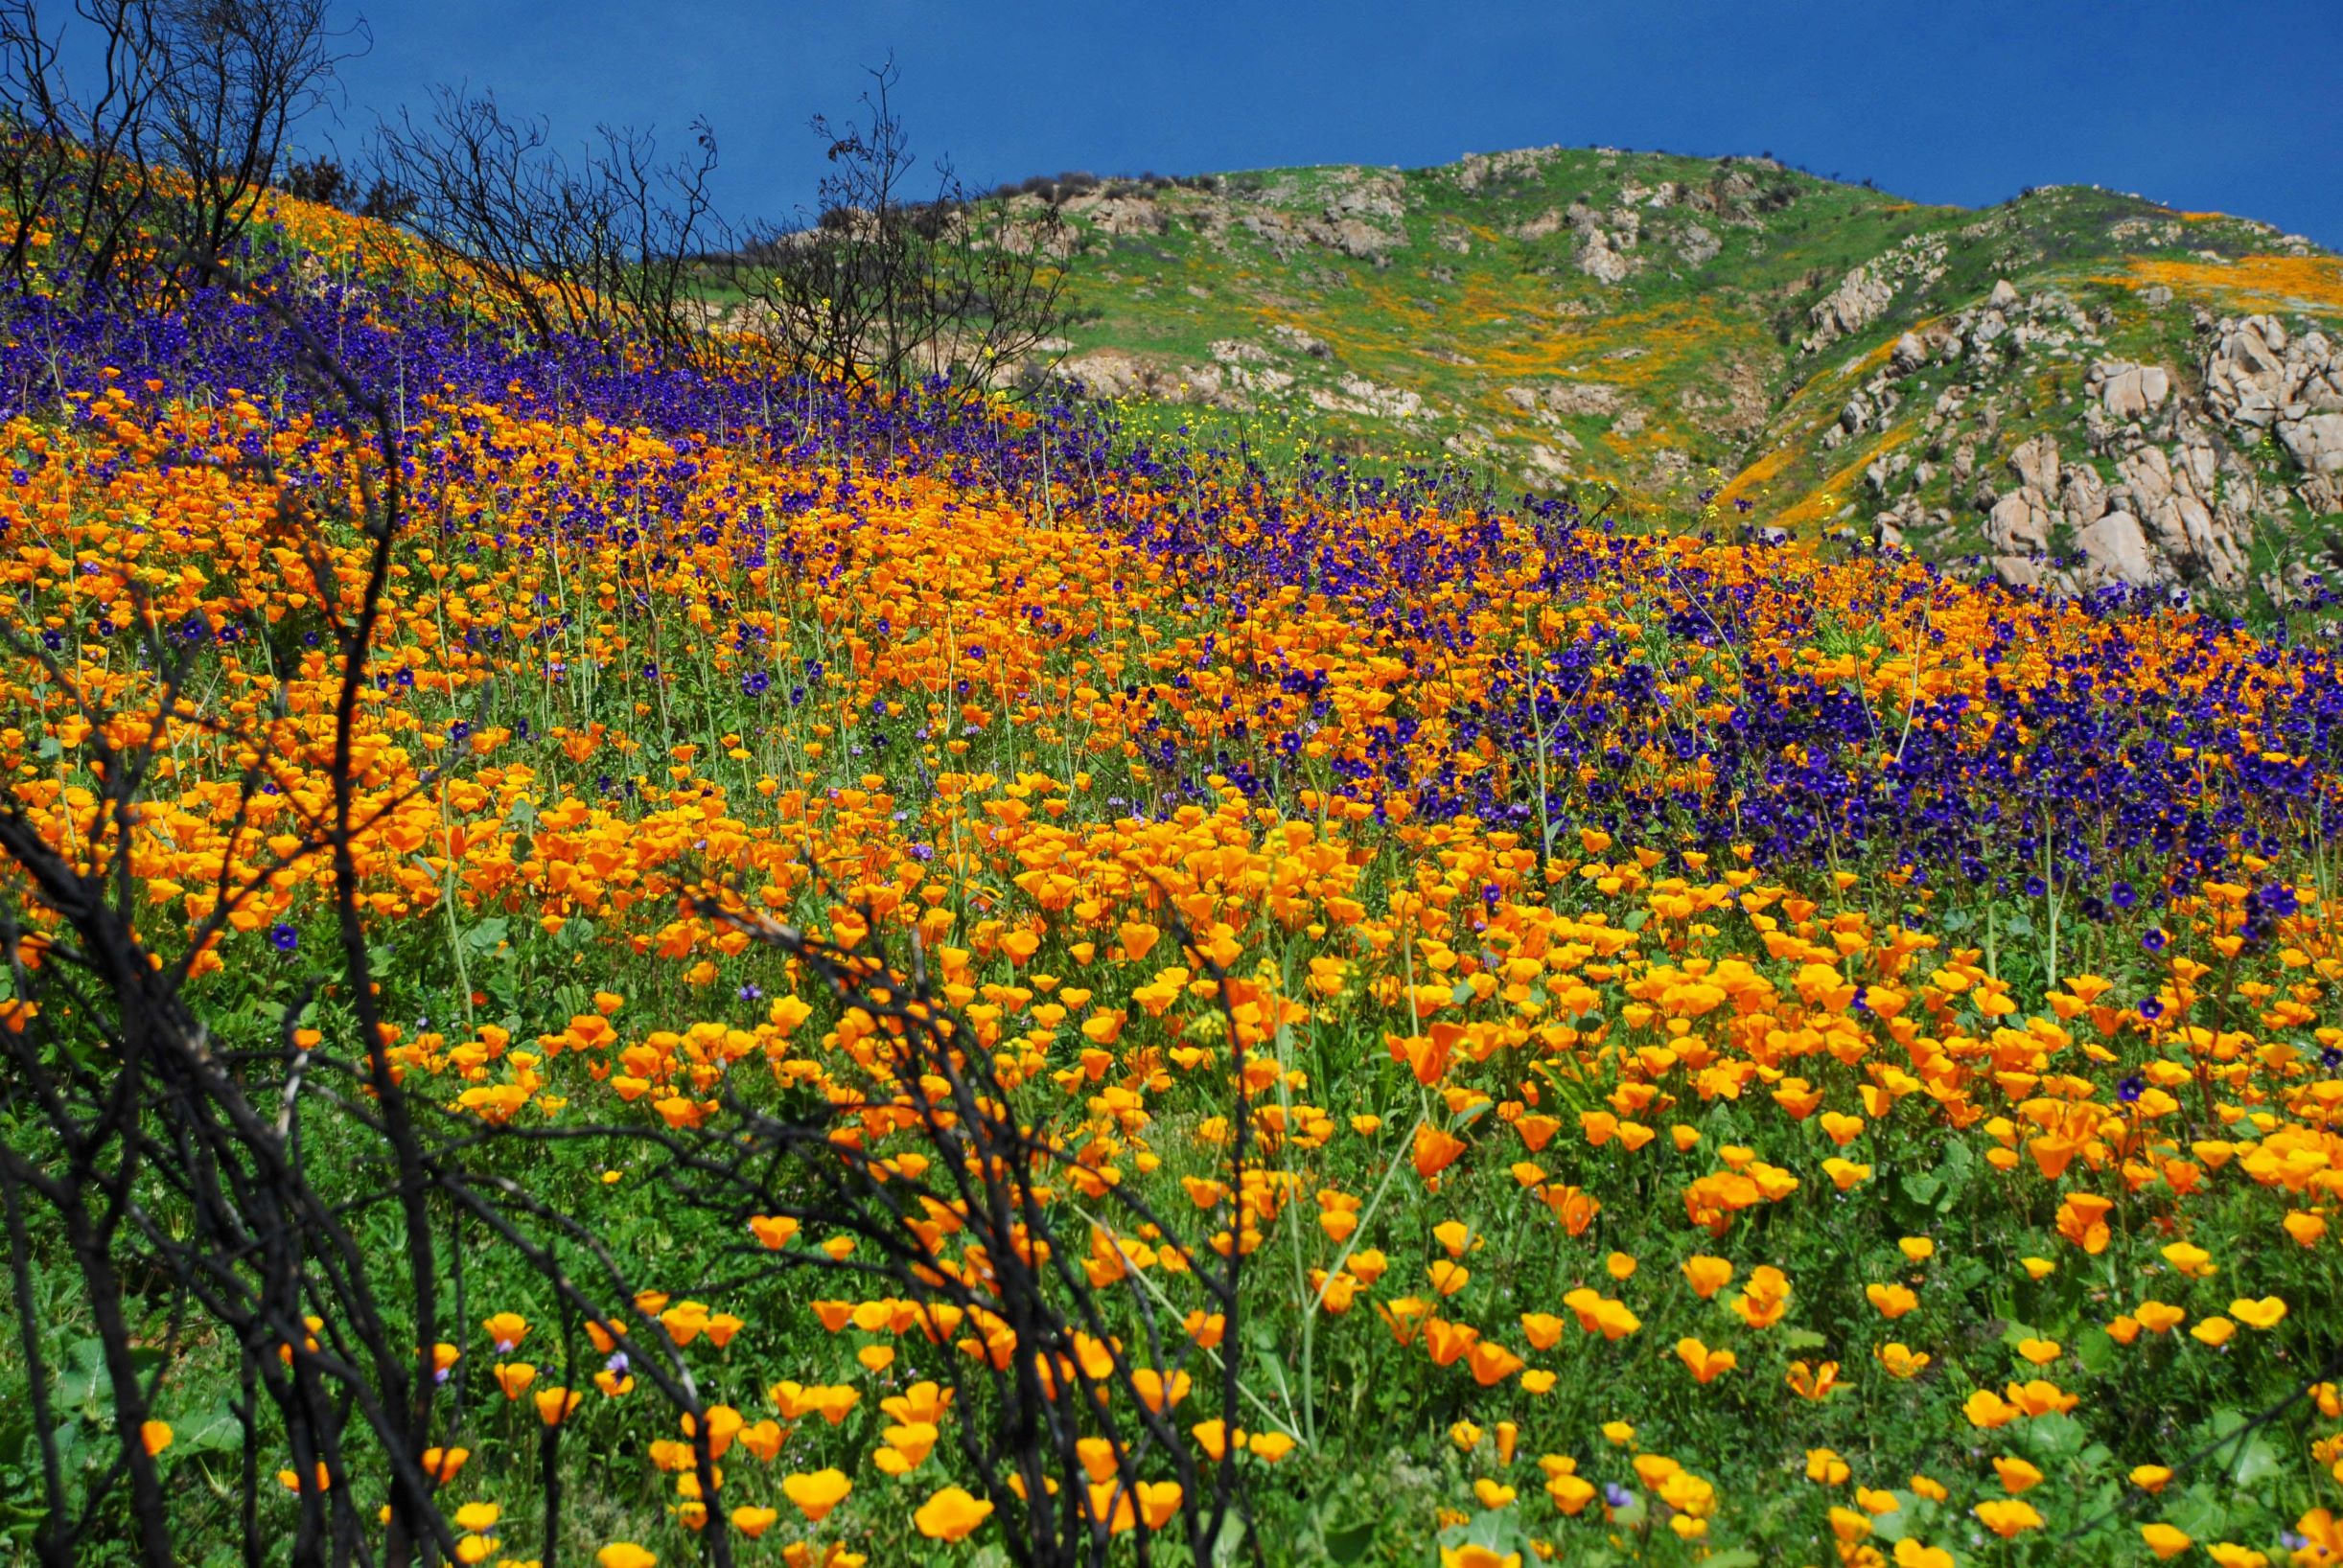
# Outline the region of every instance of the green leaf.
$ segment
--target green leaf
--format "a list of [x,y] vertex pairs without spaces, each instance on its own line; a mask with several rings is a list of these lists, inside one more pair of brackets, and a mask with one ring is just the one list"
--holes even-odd
[[1702,1559],[1705,1568],[1758,1568],[1764,1559],[1753,1550],[1749,1548],[1734,1548],[1712,1554]]
[[223,1401],[184,1421],[174,1423],[173,1452],[232,1452],[240,1448],[243,1439],[242,1427],[231,1408]]
[[1925,1536],[1936,1520],[1937,1506],[1933,1500],[1906,1490],[1897,1490],[1892,1493],[1897,1502],[1897,1508],[1874,1518],[1874,1533],[1879,1540],[1891,1546],[1907,1536]]
[[2176,1498],[2169,1496],[2159,1500],[2159,1515],[2168,1523],[2200,1540],[2216,1537],[2228,1530],[2228,1510],[2212,1488],[2200,1483]]
[[2084,1330],[2076,1337],[2076,1349],[2078,1361],[2084,1371],[2096,1376],[2103,1376],[2112,1371],[2116,1361],[2114,1340],[2103,1328],[2093,1326]]
[[2283,1467],[2276,1450],[2261,1430],[2239,1441],[2239,1435],[2246,1430],[2249,1419],[2235,1408],[2225,1408],[2215,1413],[2208,1423],[2212,1438],[2223,1444],[2213,1457],[2229,1473],[2231,1487],[2245,1487],[2279,1472]]
[[1781,1341],[1786,1349],[1793,1351],[1823,1349],[1829,1344],[1825,1336],[1811,1329],[1794,1326],[1785,1329],[1780,1336]]
[[1517,1510],[1508,1508],[1500,1510],[1484,1510],[1441,1536],[1444,1545],[1459,1547],[1470,1544],[1482,1546],[1504,1556],[1518,1552],[1526,1559],[1530,1552],[1528,1536]]
[[2030,1446],[2045,1458],[2060,1458],[2079,1454],[2088,1441],[2087,1431],[2072,1417],[2062,1413],[2053,1412],[2032,1418],[2027,1423],[2026,1434]]
[[497,916],[475,923],[463,933],[462,940],[465,947],[472,952],[482,954],[492,953],[508,938],[509,923],[504,917]]
[[68,1405],[104,1404],[110,1400],[112,1387],[110,1374],[104,1363],[103,1343],[95,1338],[77,1341],[68,1348],[59,1369],[58,1385],[60,1403]]
[[1944,1185],[1938,1178],[1928,1174],[1914,1173],[1904,1176],[1901,1186],[1904,1191],[1913,1201],[1923,1206],[1931,1206],[1943,1190]]
[[1362,1560],[1375,1542],[1379,1527],[1370,1522],[1325,1530],[1322,1535],[1323,1550],[1327,1558],[1336,1563],[1347,1564]]
[[2275,1447],[2259,1433],[2247,1441],[2230,1463],[2230,1471],[2233,1484],[2239,1488],[2250,1487],[2262,1480],[2282,1473],[2285,1467]]

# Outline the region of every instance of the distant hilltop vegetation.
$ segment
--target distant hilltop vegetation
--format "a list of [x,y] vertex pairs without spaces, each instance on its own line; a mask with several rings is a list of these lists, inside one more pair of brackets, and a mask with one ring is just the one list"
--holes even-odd
[[2307,240],[2244,218],[2183,212],[2095,187],[2040,188],[1986,211],[1920,204],[1754,158],[1706,158],[1543,147],[1413,171],[1334,165],[1176,180],[1060,176],[1002,188],[1001,200],[1056,206],[1073,260],[1061,369],[1095,393],[1240,426],[1251,439],[1485,461],[1507,486],[1614,497],[1612,515],[1659,526],[1732,523],[1893,544],[1977,573],[2077,592],[2119,582],[2240,609],[2294,607],[2323,597],[2343,558],[2343,261]]

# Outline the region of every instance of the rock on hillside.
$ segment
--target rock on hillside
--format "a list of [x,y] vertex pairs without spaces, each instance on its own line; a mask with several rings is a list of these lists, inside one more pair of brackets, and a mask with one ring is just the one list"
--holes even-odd
[[1256,172],[1179,184],[1111,181],[1062,201],[1077,256],[1068,375],[1100,395],[1240,421],[1250,436],[1343,444],[1404,458],[1455,453],[1539,491],[1623,492],[1612,514],[1660,526],[1770,526],[1896,542],[1959,566],[2066,592],[2118,583],[2239,601],[2300,602],[2343,556],[2343,422],[2333,344],[2343,339],[2343,264],[2308,242],[2246,219],[2176,211],[2096,188],[2052,188],[1982,211],[1919,205],[1754,158],[1699,159],[1559,146],[1483,154],[1433,169],[1319,168]]
[[[2103,344],[2102,326],[2056,290],[1963,310],[1919,333],[1904,333],[1819,440],[1828,450],[1876,431],[1880,451],[1863,470],[1880,541],[1949,560],[1980,541],[1987,567],[2008,584],[2076,593],[2110,586],[2186,590],[2221,602],[2286,606],[2315,596],[2339,565],[2334,543],[2311,523],[2337,511],[2343,473],[2343,358],[2324,331],[2290,332],[2276,316],[2193,317],[2187,351],[2169,364],[2088,353]],[[1975,374],[1978,350],[2007,339],[2006,363],[1990,376]],[[2025,407],[2019,386],[2057,389]],[[1915,427],[1898,412],[1924,398]],[[2006,450],[1998,475],[1987,454]]]

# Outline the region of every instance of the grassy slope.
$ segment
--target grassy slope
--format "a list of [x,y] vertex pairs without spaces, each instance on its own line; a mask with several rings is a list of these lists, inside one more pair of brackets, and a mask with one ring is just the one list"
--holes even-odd
[[[1968,367],[2008,409],[1990,466],[2033,428],[2079,428],[2081,380],[2097,357],[2153,358],[2193,382],[2192,306],[2219,314],[2265,309],[2331,327],[2343,317],[2343,264],[2250,220],[2173,212],[2138,198],[2081,187],[2040,191],[1986,212],[1921,205],[1752,160],[1712,160],[1593,150],[1560,150],[1408,172],[1312,168],[1227,176],[1218,192],[1096,193],[1067,204],[1085,247],[1071,291],[1087,319],[1072,334],[1074,362],[1106,350],[1129,356],[1162,378],[1129,405],[1139,422],[1233,427],[1276,450],[1311,442],[1390,456],[1463,453],[1485,458],[1506,484],[1617,483],[1622,514],[1682,524],[1712,487],[1754,502],[1752,520],[1813,524],[1849,516],[1864,466],[1884,448],[1910,439],[1922,404],[1907,399],[1905,426],[1825,450],[1821,436],[1900,332],[1978,302],[2005,277],[2024,294],[2060,288],[2095,318],[2091,340],[2058,361]],[[1941,275],[1901,286],[1885,314],[1859,332],[1809,353],[1810,309],[1860,263],[1934,240],[1943,245]],[[1195,375],[1228,339],[1260,347],[1292,387],[1207,395]],[[1354,256],[1322,238],[1278,242],[1280,229],[1364,203],[1363,221],[1395,241],[1380,256]],[[1591,381],[1618,389],[1619,413],[1525,413],[1505,391]],[[1310,393],[1341,403],[1342,376],[1421,395],[1425,412],[1408,418],[1322,405]],[[1632,264],[1626,277],[1609,284],[1581,268],[1582,233],[1566,219],[1576,204]],[[1281,323],[1322,339],[1332,357],[1312,358],[1271,335]],[[2170,303],[2151,308],[2138,294],[2151,281],[2174,289]],[[1539,444],[1567,462],[1567,477],[1533,459]],[[1638,232],[1619,244],[1622,213],[1633,209]],[[1696,224],[1717,248],[1701,257]]]

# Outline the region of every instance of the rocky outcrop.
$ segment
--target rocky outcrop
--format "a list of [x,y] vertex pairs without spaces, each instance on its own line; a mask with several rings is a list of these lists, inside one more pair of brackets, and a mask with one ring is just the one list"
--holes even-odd
[[1539,395],[1545,408],[1556,415],[1608,417],[1619,413],[1623,401],[1618,386],[1602,382],[1566,382],[1546,385]]
[[1582,242],[1573,261],[1582,271],[1605,285],[1616,285],[1634,269],[1634,262],[1612,246],[1612,238],[1601,229],[1590,231]]
[[2161,366],[2137,364],[2121,361],[2100,361],[2092,366],[2086,384],[2086,394],[2098,402],[2112,420],[2137,419],[2161,407],[2171,389],[2170,374]]
[[1107,234],[1119,237],[1144,237],[1160,235],[1166,231],[1168,219],[1159,201],[1129,195],[1109,195],[1097,191],[1079,194],[1064,200],[1064,211],[1082,217]]
[[1280,322],[1270,328],[1271,335],[1287,348],[1314,358],[1327,359],[1332,358],[1332,350],[1324,340],[1304,330]]
[[1939,236],[1913,236],[1893,249],[1862,264],[1845,274],[1830,292],[1807,310],[1813,331],[1801,343],[1802,352],[1813,353],[1841,338],[1858,334],[1885,315],[1901,288],[1909,285],[1923,288],[1942,275],[1945,267],[1945,244]]
[[1282,261],[1309,246],[1317,246],[1381,265],[1406,242],[1404,188],[1394,171],[1345,168],[1323,171],[1322,199],[1316,212],[1298,212],[1273,201],[1258,202],[1234,218],[1235,224],[1258,237]]
[[1155,370],[1125,352],[1103,348],[1065,359],[1058,365],[1058,372],[1096,398],[1120,399],[1153,391],[1159,377]]
[[1526,180],[1538,177],[1562,152],[1560,146],[1545,146],[1489,153],[1466,153],[1457,167],[1456,179],[1459,188],[1468,192],[1478,191],[1483,185],[1510,180]]
[[2007,467],[2020,488],[1996,499],[1988,515],[1984,529],[2004,579],[2032,581],[2039,573],[2032,567],[2019,572],[2011,563],[2031,561],[2050,552],[2053,529],[2061,513],[2056,499],[2060,472],[2056,445],[2048,435],[2040,435],[2021,445],[2009,457]]
[[2321,332],[2292,334],[2272,315],[2257,315],[2239,320],[2222,320],[2215,327],[2204,363],[2205,399],[2222,423],[2270,432],[2304,473],[2312,475],[2343,474],[2343,353]]
[[1412,390],[1383,387],[1351,373],[1340,376],[1334,389],[1320,387],[1310,389],[1309,401],[1321,409],[1399,420],[1410,420],[1422,417],[1427,411],[1422,396]]
[[[1142,396],[1169,404],[1198,404],[1230,410],[1249,406],[1249,396],[1279,394],[1293,385],[1294,378],[1287,372],[1239,357],[1201,364],[1166,364],[1111,349],[1098,349],[1061,361],[1056,370],[1094,396],[1115,400]],[[1225,340],[1212,346],[1218,351],[1234,346]]]
[[1534,482],[1556,483],[1569,479],[1573,474],[1568,455],[1548,445],[1538,443],[1530,446],[1525,456],[1523,467],[1526,474]]
[[1884,314],[1894,297],[1895,286],[1867,263],[1851,270],[1828,295],[1808,310],[1814,331],[1804,344],[1809,353],[1842,337],[1858,333]]
[[2218,459],[2212,439],[2201,427],[2191,426],[2173,450],[2147,444],[2125,455],[2119,466],[2123,481],[2109,493],[2110,504],[2140,519],[2149,530],[2152,543],[2166,558],[2198,568],[2192,572],[2220,591],[2234,591],[2245,585],[2252,528],[2250,515],[2237,505],[2224,503],[2218,489]]
[[[1890,344],[1885,363],[1847,393],[1837,425],[1821,432],[1824,448],[1895,428],[1919,439],[1919,460],[1891,446],[1864,469],[1879,539],[1951,559],[1982,553],[1988,569],[2006,582],[2069,594],[2115,585],[2179,591],[2236,606],[2255,591],[2279,604],[2314,590],[2317,575],[2333,572],[2317,535],[2292,534],[2291,501],[2318,517],[2343,502],[2343,373],[2331,339],[2316,332],[2290,333],[2276,318],[2199,319],[2198,365],[2096,354],[2110,319],[2053,288],[2027,294],[2004,282],[1972,306],[1915,326]],[[1915,431],[1899,403],[1933,387]],[[2256,567],[2257,542],[2279,553],[2274,565]],[[2023,417],[2024,434],[2003,437],[2002,423]],[[1996,448],[2006,454],[2004,473],[1988,466]],[[2044,416],[2071,423],[2041,430]]]
[[1573,263],[1580,271],[1607,286],[1619,284],[1642,264],[1635,253],[1641,240],[1642,215],[1634,205],[1624,202],[1602,214],[1581,201],[1573,201],[1563,215],[1563,221],[1575,237]]
[[[2061,464],[2055,442],[2045,432],[2014,449],[2006,466],[2018,487],[1993,500],[1983,527],[1999,576],[2014,585],[2084,590],[2119,583],[2146,588],[2184,582],[2230,594],[2245,587],[2254,529],[2249,478],[2243,478],[2244,496],[2223,483],[2221,457],[2213,438],[2201,426],[2191,424],[2171,448],[2144,442],[2120,458],[2118,482],[2109,486],[2090,464]],[[2059,563],[2058,536],[2063,528],[2079,559]]]
[[2075,542],[2082,559],[2084,586],[2092,587],[2124,584],[2139,587],[2152,586],[2163,579],[2162,567],[2151,553],[2138,519],[2127,512],[2111,512],[2075,532]]

